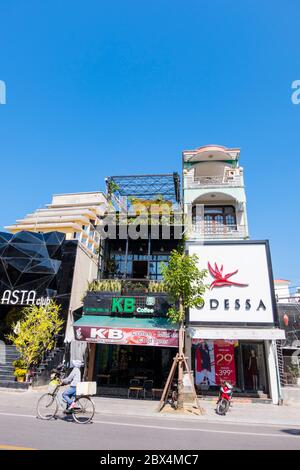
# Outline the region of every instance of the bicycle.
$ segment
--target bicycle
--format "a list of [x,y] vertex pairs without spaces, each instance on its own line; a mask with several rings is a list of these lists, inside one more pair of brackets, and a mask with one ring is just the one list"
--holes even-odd
[[[56,376],[59,372],[56,371],[55,376],[50,383],[54,388],[53,391],[43,394],[39,399],[37,405],[37,414],[40,419],[44,420],[57,419],[57,414],[64,401],[58,397],[58,393],[62,385],[60,381],[60,376]],[[71,415],[74,421],[79,424],[87,424],[91,422],[95,413],[95,405],[89,395],[79,395],[81,396],[76,396],[74,402],[77,406],[69,410],[65,408],[65,414]]]

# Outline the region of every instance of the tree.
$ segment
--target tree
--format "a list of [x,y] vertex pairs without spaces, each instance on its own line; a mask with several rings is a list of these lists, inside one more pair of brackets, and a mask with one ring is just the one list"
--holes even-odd
[[207,270],[200,270],[198,267],[198,259],[197,255],[190,255],[185,253],[182,248],[171,252],[169,263],[162,266],[163,277],[167,292],[168,292],[174,305],[168,310],[167,315],[172,323],[179,323],[179,350],[178,373],[178,409],[183,409],[183,370],[185,323],[185,315],[186,309],[203,306],[203,295],[208,286],[204,284],[204,280],[207,274]]
[[13,325],[13,332],[7,335],[7,339],[15,345],[20,354],[20,358],[28,370],[30,366],[36,365],[40,362],[45,352],[54,348],[56,336],[61,330],[64,322],[60,317],[60,306],[55,303],[55,301],[51,301],[47,306],[41,306],[31,305],[23,309],[23,318]]

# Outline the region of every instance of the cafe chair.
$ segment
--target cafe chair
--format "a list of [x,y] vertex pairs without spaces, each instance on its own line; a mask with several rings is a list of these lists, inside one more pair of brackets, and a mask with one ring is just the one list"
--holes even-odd
[[129,384],[128,391],[128,398],[130,398],[132,392],[135,392],[135,397],[138,398],[139,398],[139,393],[143,391],[143,387],[140,386],[140,383],[138,379],[131,379]]
[[153,397],[153,384],[154,384],[153,380],[145,380],[144,382],[143,391],[144,399],[145,399],[147,394],[151,395],[152,399]]

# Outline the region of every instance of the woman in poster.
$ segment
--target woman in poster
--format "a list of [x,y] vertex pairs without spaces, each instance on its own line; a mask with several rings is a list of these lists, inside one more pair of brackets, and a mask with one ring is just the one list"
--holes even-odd
[[212,374],[212,369],[210,349],[207,342],[202,342],[204,343],[200,343],[196,350],[196,384],[199,385],[205,385],[203,384],[209,385],[213,379],[214,374]]

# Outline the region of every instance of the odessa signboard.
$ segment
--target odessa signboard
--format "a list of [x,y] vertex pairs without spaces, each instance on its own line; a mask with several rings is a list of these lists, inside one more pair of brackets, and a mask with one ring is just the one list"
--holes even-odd
[[190,308],[189,317],[190,323],[212,323],[216,322],[225,323],[266,324],[274,323],[274,314],[275,308],[272,276],[268,242],[250,242],[237,242],[209,243],[202,245],[189,245],[189,254],[197,254],[199,261],[199,268],[208,270],[206,281],[209,285],[209,289],[205,292],[203,308]]
[[163,329],[140,329],[126,328],[88,327],[74,326],[76,340],[96,343],[107,344],[132,345],[149,346],[172,347],[178,347],[178,331]]

